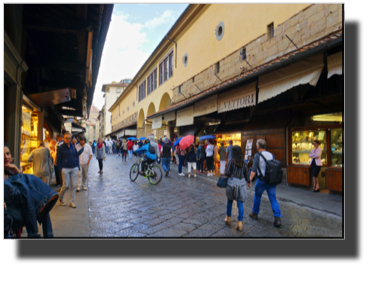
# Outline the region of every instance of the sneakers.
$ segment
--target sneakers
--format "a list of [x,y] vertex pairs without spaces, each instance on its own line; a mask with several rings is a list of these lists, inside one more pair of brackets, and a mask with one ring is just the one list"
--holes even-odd
[[185,176],[185,174],[184,173],[180,173],[177,175],[181,176]]
[[195,179],[196,178],[196,174],[194,174]]
[[81,189],[76,189],[76,192],[79,192],[80,190]]
[[166,173],[166,178],[168,176],[169,172],[168,170]]
[[275,217],[275,222],[274,220],[273,226],[279,228],[281,227],[281,219],[279,217]]
[[59,199],[58,200],[59,204],[62,206],[66,206],[66,204],[62,201]]
[[83,190],[86,191],[87,191],[87,188],[83,187]]
[[253,212],[250,214],[249,215],[250,217],[256,220],[258,220],[258,214],[254,214]]
[[75,204],[71,202],[69,206],[73,208],[76,208],[76,205]]

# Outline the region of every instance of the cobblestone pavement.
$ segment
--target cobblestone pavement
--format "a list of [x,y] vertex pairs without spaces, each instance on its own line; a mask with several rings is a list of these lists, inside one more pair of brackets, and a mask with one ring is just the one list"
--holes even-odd
[[236,230],[238,210],[234,201],[231,227],[227,226],[224,221],[226,214],[226,204],[227,200],[224,189],[216,187],[213,181],[200,177],[195,178],[181,177],[172,171],[168,177],[164,177],[159,185],[153,186],[144,178],[139,176],[135,182],[131,182],[129,178],[129,170],[134,161],[122,162],[121,156],[109,155],[104,163],[104,173],[100,176],[97,161],[94,157],[89,169],[89,184],[88,197],[90,233],[92,237],[342,237],[342,217],[303,207],[287,202],[279,202],[282,215],[282,227],[278,229],[272,226],[274,219],[269,201],[265,193],[262,199],[258,221],[255,221],[248,216],[252,209],[254,188],[248,190],[248,198],[244,205],[243,231],[240,232]]

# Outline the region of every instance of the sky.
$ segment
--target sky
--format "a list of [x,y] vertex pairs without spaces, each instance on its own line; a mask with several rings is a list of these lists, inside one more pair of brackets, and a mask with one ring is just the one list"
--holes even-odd
[[172,26],[188,5],[189,4],[115,4],[109,29],[107,35],[102,55],[101,63],[95,88],[93,103],[100,110],[104,103],[103,93],[101,91],[102,85],[127,78],[133,79],[133,78]]

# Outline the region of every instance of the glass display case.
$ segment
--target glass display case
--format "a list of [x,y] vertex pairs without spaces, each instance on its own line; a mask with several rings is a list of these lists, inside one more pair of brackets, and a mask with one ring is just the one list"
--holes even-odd
[[237,133],[233,134],[226,134],[216,135],[217,139],[216,140],[219,145],[223,140],[225,144],[225,147],[229,146],[229,141],[232,140],[233,142],[233,146],[237,145],[241,147],[241,133]]
[[338,129],[332,129],[330,133],[330,142],[331,148],[330,146],[331,156],[331,166],[336,167],[342,167],[343,163],[343,132],[342,128]]
[[28,162],[27,160],[30,154],[33,150],[37,148],[38,136],[38,116],[32,110],[25,106],[22,106],[22,113],[21,136],[21,166],[23,173],[29,174],[33,174],[32,162]]
[[319,140],[320,144],[320,148],[322,149],[322,153],[321,160],[323,165],[327,165],[327,149],[326,130],[303,130],[299,131],[292,131],[292,164],[295,165],[309,165],[310,161],[309,153],[314,149],[313,144],[314,140]]

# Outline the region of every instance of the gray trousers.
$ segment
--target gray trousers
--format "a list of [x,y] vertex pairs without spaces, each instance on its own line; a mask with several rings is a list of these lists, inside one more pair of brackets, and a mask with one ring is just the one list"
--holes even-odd
[[81,188],[87,188],[87,181],[88,167],[90,167],[86,164],[81,164],[80,166],[80,170],[78,172],[77,186],[77,190],[79,190]]
[[76,192],[76,188],[78,173],[78,167],[74,168],[62,168],[63,185],[60,191],[60,201],[63,201],[63,198],[66,191],[68,189],[68,185],[69,185],[70,191],[70,202],[73,203],[75,198]]

